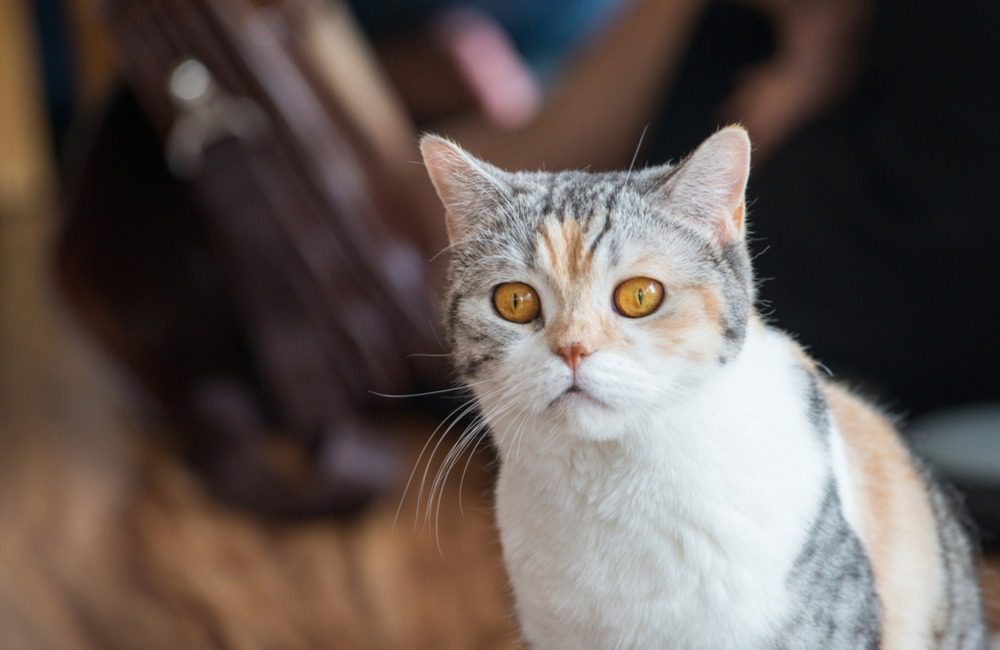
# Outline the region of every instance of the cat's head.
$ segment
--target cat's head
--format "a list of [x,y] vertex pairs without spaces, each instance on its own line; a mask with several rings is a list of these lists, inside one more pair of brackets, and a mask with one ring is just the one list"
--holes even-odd
[[507,172],[479,160],[445,139],[426,135],[420,144],[429,174],[445,206],[452,254],[445,308],[446,333],[460,377],[473,389],[502,446],[505,432],[519,421],[598,440],[619,438],[687,395],[690,388],[733,358],[742,346],[754,295],[749,255],[745,246],[744,193],[749,170],[750,142],[743,128],[730,127],[717,132],[681,163],[628,172]]

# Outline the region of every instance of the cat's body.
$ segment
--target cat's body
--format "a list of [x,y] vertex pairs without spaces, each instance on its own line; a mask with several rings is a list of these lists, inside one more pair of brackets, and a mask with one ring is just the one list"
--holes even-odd
[[[750,327],[743,353],[688,402],[650,414],[651,428],[634,433],[643,443],[557,446],[526,436],[518,450],[501,449],[504,458],[497,491],[497,511],[506,562],[517,595],[519,615],[527,637],[542,647],[658,647],[695,648],[947,648],[982,647],[982,636],[975,644],[978,604],[974,587],[949,594],[940,545],[963,557],[958,569],[962,583],[973,580],[964,538],[951,534],[939,539],[938,526],[953,532],[953,521],[937,522],[923,480],[909,464],[896,464],[907,455],[884,421],[862,404],[839,392],[835,399],[849,401],[850,417],[872,418],[871,427],[844,433],[810,395],[819,380],[802,365],[793,342],[757,323]],[[873,449],[853,447],[850,439],[870,435]],[[852,468],[867,461],[875,477],[868,479]],[[879,603],[881,593],[894,596],[884,607]],[[888,494],[866,495],[866,489]],[[877,545],[892,544],[888,553]]]
[[[743,235],[743,197],[750,150],[742,130],[728,129],[713,137],[683,165],[620,174],[501,173],[440,139],[424,140],[425,158],[448,210],[455,254],[447,305],[449,334],[460,375],[475,391],[502,457],[496,507],[504,552],[525,640],[537,648],[984,648],[985,636],[968,542],[937,489],[918,468],[887,421],[856,398],[826,381],[793,341],[753,315],[753,281]],[[638,279],[647,292],[636,294],[629,282]]]

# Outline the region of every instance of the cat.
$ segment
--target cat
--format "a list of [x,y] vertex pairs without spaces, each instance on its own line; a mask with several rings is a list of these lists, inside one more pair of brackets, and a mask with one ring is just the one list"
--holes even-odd
[[495,512],[523,638],[533,648],[816,648],[982,649],[987,640],[970,542],[944,491],[906,448],[887,417],[826,377],[791,337],[767,325],[755,311],[755,286],[746,239],[746,189],[752,148],[746,131],[735,125],[716,132],[681,163],[625,172],[508,172],[481,161],[446,139],[429,134],[420,141],[426,167],[446,210],[452,257],[444,307],[446,335],[460,379],[472,389],[501,456]]

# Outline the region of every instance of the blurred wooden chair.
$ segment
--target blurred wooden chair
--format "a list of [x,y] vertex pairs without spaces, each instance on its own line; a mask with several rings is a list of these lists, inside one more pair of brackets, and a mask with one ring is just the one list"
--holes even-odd
[[0,218],[23,214],[32,210],[39,200],[47,200],[54,186],[49,137],[43,115],[42,90],[38,67],[37,44],[30,15],[28,0],[5,0],[0,6],[0,122],[0,199]]
[[415,140],[350,27],[347,15],[316,1],[182,0],[113,0],[105,5],[127,88],[117,94],[78,151],[67,195],[67,221],[60,241],[59,272],[67,297],[98,337],[132,371],[177,432],[178,447],[217,492],[237,503],[273,514],[300,515],[353,509],[395,480],[392,454],[380,439],[373,415],[384,408],[368,391],[407,392],[440,381],[441,372],[408,358],[408,353],[435,349],[433,300],[419,243],[421,224],[408,203],[402,151]]

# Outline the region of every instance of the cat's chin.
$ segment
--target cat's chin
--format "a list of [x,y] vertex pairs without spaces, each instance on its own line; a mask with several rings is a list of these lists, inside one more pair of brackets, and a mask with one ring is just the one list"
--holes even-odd
[[569,390],[561,394],[550,403],[547,411],[569,435],[582,439],[599,441],[620,439],[626,432],[621,411],[584,390]]

